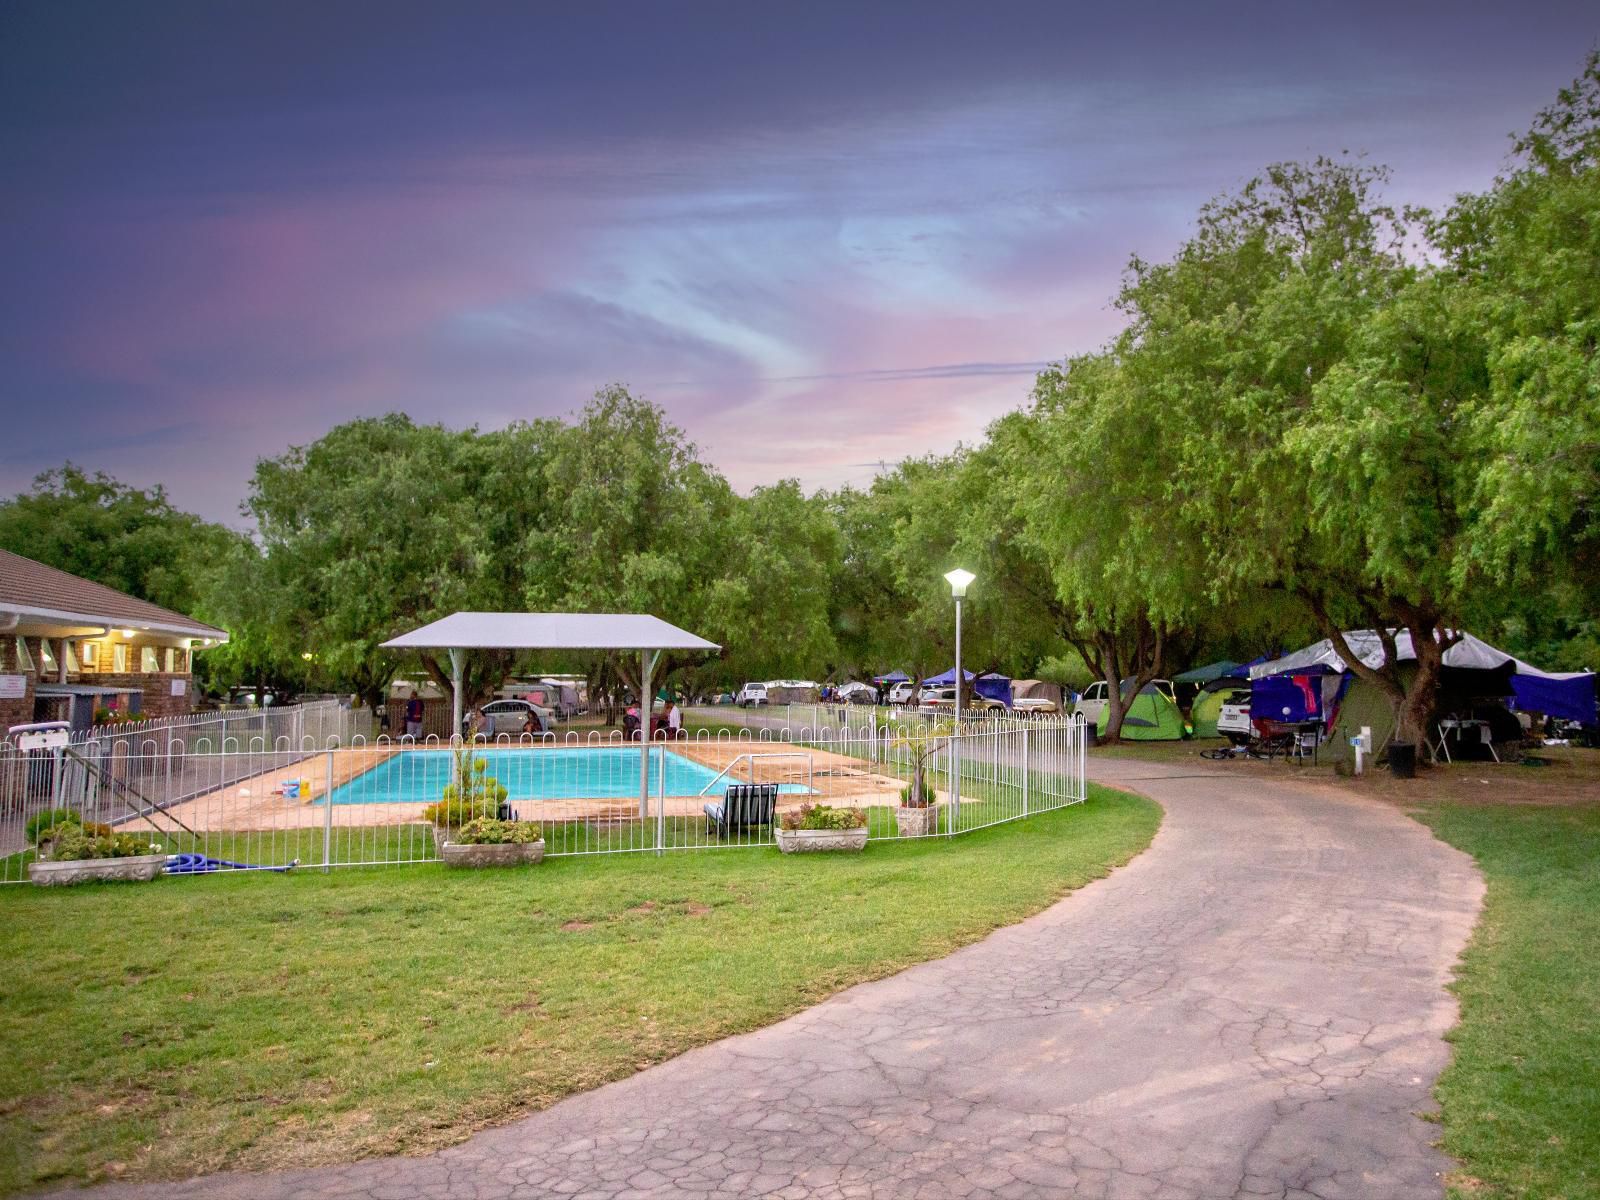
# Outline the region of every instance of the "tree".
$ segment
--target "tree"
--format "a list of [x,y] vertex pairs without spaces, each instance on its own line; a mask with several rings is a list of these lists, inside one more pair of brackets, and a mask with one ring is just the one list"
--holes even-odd
[[[598,391],[574,425],[561,431],[544,471],[549,506],[543,520],[529,531],[524,545],[530,568],[523,592],[529,608],[651,613],[721,643],[720,628],[707,629],[706,615],[715,611],[714,592],[728,569],[729,531],[738,500],[724,479],[698,459],[696,449],[659,409],[616,385]],[[664,654],[653,679],[662,683],[675,671],[700,663],[701,655]],[[614,660],[614,671],[637,693],[638,665],[631,656]]]
[[35,476],[32,489],[0,504],[0,547],[182,613],[198,616],[203,603],[199,579],[203,566],[231,546],[238,536],[230,530],[174,508],[160,486],[145,490],[126,485],[100,471],[90,474],[70,463]]
[[[1457,568],[1462,585],[1506,595],[1537,597],[1537,606],[1506,616],[1510,625],[1556,626],[1579,638],[1600,604],[1600,365],[1595,352],[1600,339],[1600,117],[1600,51],[1590,52],[1579,74],[1513,143],[1513,165],[1485,194],[1462,196],[1433,231],[1444,258],[1444,275],[1458,291],[1461,320],[1483,342],[1483,396],[1473,415],[1481,463],[1471,501],[1476,517],[1473,542]],[[1593,663],[1579,653],[1568,665]]]
[[[301,644],[334,677],[354,688],[369,703],[381,699],[400,660],[380,643],[408,629],[457,610],[505,607],[506,569],[496,558],[493,535],[515,519],[480,502],[486,479],[492,479],[476,431],[452,432],[440,426],[417,426],[401,414],[339,425],[315,443],[258,463],[245,509],[258,522],[266,593],[278,602],[265,617],[277,645]],[[469,655],[463,701],[473,704],[503,679],[510,655],[485,650]],[[448,690],[451,676],[433,653],[420,658],[436,681]],[[529,455],[539,439],[518,428],[498,437],[529,443],[520,448]],[[530,457],[524,466],[535,475],[538,462]]]
[[1010,507],[1021,524],[1021,536],[1040,562],[1047,563],[1055,591],[1054,622],[1061,634],[1106,681],[1110,698],[1105,738],[1117,740],[1131,698],[1162,673],[1175,641],[1187,638],[1197,622],[1204,595],[1204,564],[1171,499],[1170,481],[1179,447],[1171,424],[1159,410],[1158,395],[1127,365],[1128,354],[1107,350],[1043,372],[1036,383],[1032,413],[997,429],[1011,486]]

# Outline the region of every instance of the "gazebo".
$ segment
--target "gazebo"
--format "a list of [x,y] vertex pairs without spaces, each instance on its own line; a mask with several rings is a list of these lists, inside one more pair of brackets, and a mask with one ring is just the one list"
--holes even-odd
[[403,650],[447,650],[452,664],[453,728],[459,734],[462,717],[462,682],[465,651],[476,649],[636,652],[640,654],[641,730],[640,817],[648,815],[649,710],[653,672],[663,650],[714,652],[722,647],[649,614],[529,613],[460,611],[383,643],[384,648]]

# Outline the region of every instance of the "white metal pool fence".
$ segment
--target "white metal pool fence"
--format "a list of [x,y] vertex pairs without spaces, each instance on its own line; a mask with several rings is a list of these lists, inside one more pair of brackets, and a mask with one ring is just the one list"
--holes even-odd
[[[772,845],[773,823],[715,826],[702,807],[722,800],[730,785],[775,785],[778,813],[810,803],[866,810],[870,838],[955,835],[1085,800],[1085,724],[1078,719],[967,721],[959,738],[920,723],[844,722],[780,727],[697,729],[692,735],[649,743],[649,795],[640,802],[640,744],[611,729],[479,740],[470,748],[484,775],[507,789],[509,814],[540,823],[548,855],[576,855]],[[288,730],[228,728],[173,725],[131,737],[93,736],[56,750],[22,751],[0,743],[0,883],[24,882],[36,847],[29,820],[55,809],[147,839],[167,853],[198,855],[243,867],[304,869],[439,861],[439,836],[424,812],[456,774],[459,743],[369,737],[350,730],[370,718],[358,710],[347,719],[325,712],[311,722],[351,722],[334,732],[300,725]],[[903,835],[896,809],[918,766],[938,805],[927,834]]]

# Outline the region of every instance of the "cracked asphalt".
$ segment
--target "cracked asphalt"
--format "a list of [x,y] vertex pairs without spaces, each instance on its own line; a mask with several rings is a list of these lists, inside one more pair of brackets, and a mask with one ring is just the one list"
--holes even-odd
[[1142,1200],[1404,1200],[1442,1197],[1449,1161],[1432,1146],[1438,1127],[1423,1120],[1457,1009],[1445,986],[1477,916],[1483,888],[1472,862],[1390,808],[1329,789],[1273,781],[1271,769],[1225,772],[1095,757],[1090,775],[1155,797],[1168,813],[1153,846],[1131,864],[1024,922],[938,961],[851,990],[777,1025],[704,1048],[427,1157],[370,1160],[340,1167],[96,1189],[96,1196],[273,1200],[492,1200],[503,1197],[1138,1198]]

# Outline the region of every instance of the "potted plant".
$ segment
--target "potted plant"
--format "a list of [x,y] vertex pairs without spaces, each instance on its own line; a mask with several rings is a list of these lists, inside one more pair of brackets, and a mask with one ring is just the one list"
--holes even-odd
[[899,806],[896,811],[897,829],[901,837],[924,836],[938,831],[938,806],[934,789],[928,778],[929,761],[935,752],[947,746],[952,732],[948,724],[936,723],[917,730],[903,733],[892,743],[907,752],[912,774],[911,782],[902,790]]
[[927,836],[938,831],[938,815],[939,809],[932,784],[922,778],[919,791],[917,782],[909,784],[902,790],[899,806],[896,810],[896,822],[899,835],[903,837]]
[[508,798],[508,789],[488,773],[488,763],[477,756],[470,744],[462,744],[455,749],[455,768],[452,781],[444,787],[440,801],[424,808],[423,817],[433,826],[436,843],[442,848],[451,838],[451,832],[477,819],[500,817],[502,807]]
[[39,858],[28,865],[30,879],[35,885],[50,886],[100,880],[149,881],[163,872],[167,859],[163,847],[142,837],[115,831],[103,824],[82,822],[78,815],[64,810],[54,810],[39,816],[50,818],[46,824],[29,823],[30,832],[37,838]]
[[865,846],[868,836],[866,811],[858,808],[835,808],[824,805],[803,804],[799,809],[783,813],[775,835],[780,851],[788,853],[840,850],[860,851]]
[[476,818],[451,831],[449,838],[440,844],[441,858],[448,865],[458,867],[489,867],[542,862],[545,846],[540,827],[537,822]]

